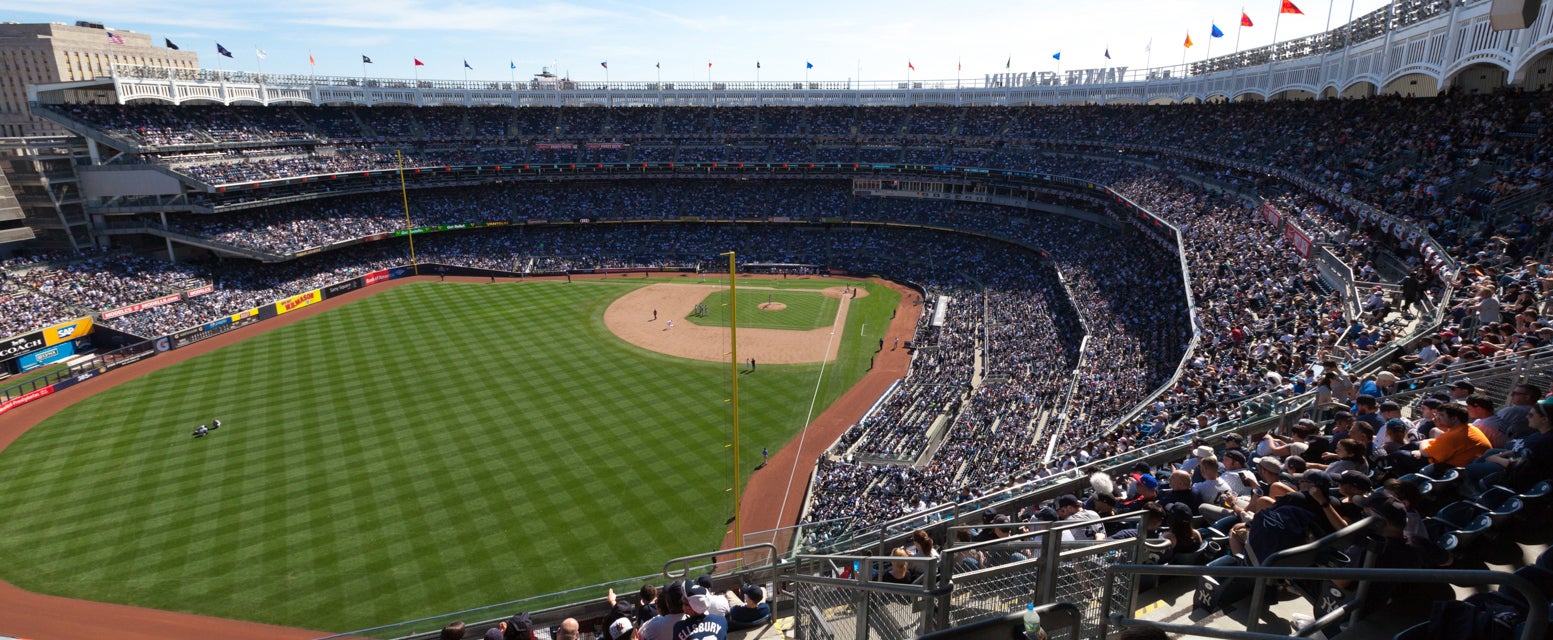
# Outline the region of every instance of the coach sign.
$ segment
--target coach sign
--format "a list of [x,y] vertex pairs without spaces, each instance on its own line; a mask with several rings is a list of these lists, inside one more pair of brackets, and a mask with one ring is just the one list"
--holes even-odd
[[15,356],[33,351],[46,346],[43,332],[35,332],[19,337],[10,339],[0,344],[0,360],[8,360]]

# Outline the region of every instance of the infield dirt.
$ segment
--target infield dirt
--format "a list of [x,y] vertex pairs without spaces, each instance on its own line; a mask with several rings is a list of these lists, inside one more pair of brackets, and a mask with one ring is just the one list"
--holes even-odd
[[[605,326],[619,338],[644,349],[683,358],[707,361],[727,361],[731,341],[729,328],[697,325],[687,320],[694,307],[710,294],[727,288],[719,285],[660,283],[638,288],[618,298],[604,311]],[[820,291],[826,296],[840,299],[840,305],[832,325],[805,331],[756,328],[739,328],[737,351],[741,359],[753,359],[764,364],[792,364],[835,360],[839,352],[841,340],[837,332],[844,328],[852,296],[841,294],[843,287],[833,287]],[[770,290],[764,287],[741,287],[741,290]],[[866,296],[866,290],[859,289],[859,296]]]

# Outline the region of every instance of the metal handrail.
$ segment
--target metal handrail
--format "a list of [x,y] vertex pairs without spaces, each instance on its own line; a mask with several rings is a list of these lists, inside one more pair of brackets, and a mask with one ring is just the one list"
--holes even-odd
[[[1547,636],[1549,597],[1532,582],[1520,576],[1505,572],[1476,570],[1385,569],[1381,568],[1241,567],[1127,564],[1115,564],[1106,567],[1107,577],[1103,606],[1109,611],[1115,576],[1119,574],[1131,576],[1133,580],[1142,575],[1185,577],[1245,578],[1261,581],[1272,579],[1313,580],[1356,580],[1362,582],[1382,582],[1452,584],[1466,586],[1501,585],[1508,586],[1522,595],[1529,608],[1520,636],[1520,640],[1541,640]],[[1238,640],[1286,640],[1289,636],[1243,631],[1235,631],[1141,620],[1119,614],[1102,615],[1102,640],[1113,626],[1148,624],[1169,632],[1187,635]],[[1264,612],[1254,609],[1247,613],[1249,620],[1258,620]]]
[[[767,552],[767,562],[754,568],[774,567],[780,559],[775,544],[764,542],[744,546],[678,557],[665,562],[663,572],[664,577],[676,579],[683,578],[690,573],[692,566],[691,561],[710,559],[714,567],[719,564],[718,556],[731,555],[738,557],[749,551],[762,550]],[[674,565],[683,565],[678,568]]]

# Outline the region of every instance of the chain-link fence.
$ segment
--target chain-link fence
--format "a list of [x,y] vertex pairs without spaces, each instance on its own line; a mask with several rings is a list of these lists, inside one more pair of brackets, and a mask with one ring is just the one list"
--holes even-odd
[[1035,600],[1042,563],[1038,560],[1027,560],[953,575],[953,590],[949,593],[948,625],[952,627],[1021,609]]
[[[800,640],[908,640],[933,630],[932,615],[937,605],[936,592],[930,585],[936,584],[939,563],[933,558],[833,556],[801,559],[801,565],[820,570],[819,574],[799,575],[793,577],[793,591],[795,599],[795,629]],[[824,569],[837,567],[841,569],[837,576],[828,575]]]
[[[1054,595],[1056,600],[1070,603],[1076,606],[1082,614],[1082,633],[1088,636],[1094,634],[1098,628],[1105,595],[1107,570],[1111,565],[1131,563],[1137,547],[1133,541],[1119,541],[1066,550],[1059,555],[1055,576]],[[1110,591],[1112,600],[1110,610],[1127,610],[1131,596],[1128,580],[1119,575],[1111,577],[1115,582]]]
[[856,618],[855,595],[840,587],[802,582],[794,584],[794,594],[797,605],[795,611],[795,631],[798,638],[805,640],[856,640]]

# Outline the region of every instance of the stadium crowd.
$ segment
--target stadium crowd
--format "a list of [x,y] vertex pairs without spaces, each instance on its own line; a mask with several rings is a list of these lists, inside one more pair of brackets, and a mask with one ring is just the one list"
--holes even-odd
[[[715,228],[497,229],[417,237],[423,261],[521,271],[717,262],[695,243],[761,240],[740,254],[763,260],[878,270],[925,286],[924,319],[939,295],[954,299],[945,328],[919,322],[917,357],[907,386],[846,435],[820,466],[809,517],[814,521],[857,512],[874,521],[956,498],[967,491],[1113,454],[1166,431],[1227,420],[1239,400],[1266,392],[1289,394],[1324,388],[1340,401],[1364,380],[1345,380],[1341,367],[1399,338],[1382,316],[1361,324],[1343,314],[1343,301],[1246,203],[1218,190],[1256,191],[1336,251],[1361,280],[1411,280],[1419,299],[1437,295],[1438,281],[1420,259],[1417,246],[1346,205],[1288,187],[1250,167],[1283,168],[1424,227],[1467,267],[1453,276],[1463,297],[1447,301],[1455,329],[1392,378],[1422,375],[1546,343],[1546,301],[1553,275],[1533,259],[1553,228],[1553,209],[1545,202],[1506,212],[1493,208],[1523,194],[1538,195],[1547,172],[1546,94],[1501,94],[1409,101],[1397,99],[1160,107],[952,108],[500,109],[137,107],[69,106],[68,113],[138,145],[143,157],[215,183],[387,167],[389,146],[405,148],[416,165],[512,162],[882,162],[994,167],[1068,175],[1104,183],[1181,229],[1197,318],[1188,319],[1178,261],[1168,250],[1135,240],[1121,256],[1115,234],[1066,221],[1058,225],[991,206],[858,198],[843,183],[613,183],[566,189],[517,185],[417,192],[410,214],[416,226],[523,220],[821,217],[940,225],[1008,237],[1047,253],[1051,266],[1028,251],[985,247],[940,235],[882,239],[882,232],[805,234]],[[30,269],[10,269],[1,306],[8,331],[209,283],[215,292],[107,322],[149,337],[405,260],[398,241],[384,241],[268,267],[233,261],[171,265],[147,259],[89,259]],[[402,228],[403,206],[388,195],[352,195],[231,215],[175,217],[175,229],[225,243],[283,255]],[[1159,148],[1140,159],[1205,176],[1210,187],[1136,165],[1039,142],[1078,139]],[[1134,420],[1113,429],[1129,409],[1170,378],[1195,330],[1200,344],[1180,377]],[[929,451],[928,428],[941,417],[949,422],[930,464],[911,469],[868,459],[914,459]],[[1230,167],[1166,156],[1163,149],[1199,149],[1205,139]],[[912,240],[933,247],[931,258],[909,261]],[[621,148],[588,148],[584,142],[622,140]],[[534,142],[578,143],[574,148],[538,149]],[[1365,139],[1399,140],[1395,145],[1352,144]]]

